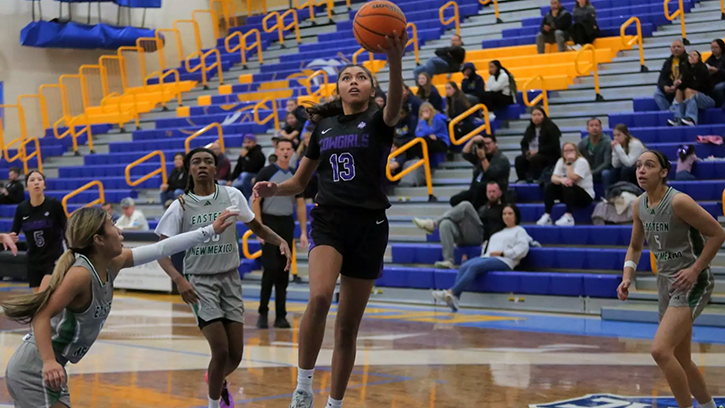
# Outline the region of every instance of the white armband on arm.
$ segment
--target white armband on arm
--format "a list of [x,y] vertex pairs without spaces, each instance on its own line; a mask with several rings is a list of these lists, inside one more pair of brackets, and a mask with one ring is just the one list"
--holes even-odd
[[150,245],[145,245],[131,249],[135,267],[144,264],[179,253],[201,243],[207,239],[211,238],[215,233],[213,225],[208,226],[174,236]]
[[631,260],[629,260],[624,263],[624,268],[631,267],[636,273],[637,267],[637,263]]

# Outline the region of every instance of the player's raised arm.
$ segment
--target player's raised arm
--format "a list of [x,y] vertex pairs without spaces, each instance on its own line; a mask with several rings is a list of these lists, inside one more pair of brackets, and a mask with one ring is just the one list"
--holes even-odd
[[389,68],[389,87],[387,95],[387,102],[384,111],[384,120],[387,125],[391,127],[396,126],[399,120],[402,103],[403,86],[402,67],[402,59],[408,40],[407,30],[399,37],[395,31],[393,37],[386,37],[387,43],[387,48],[380,47],[381,51],[387,55],[387,60]]

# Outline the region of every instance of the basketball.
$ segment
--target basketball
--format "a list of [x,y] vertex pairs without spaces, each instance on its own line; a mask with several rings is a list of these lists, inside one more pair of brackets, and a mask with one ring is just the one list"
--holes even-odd
[[378,0],[369,2],[359,9],[354,19],[353,26],[354,35],[359,44],[368,51],[380,53],[378,46],[387,47],[386,35],[392,37],[394,30],[400,37],[406,28],[407,22],[404,14],[399,7],[391,2]]

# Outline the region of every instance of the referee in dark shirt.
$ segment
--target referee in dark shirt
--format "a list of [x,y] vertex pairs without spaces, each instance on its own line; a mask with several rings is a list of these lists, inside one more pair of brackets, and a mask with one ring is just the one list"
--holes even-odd
[[[263,244],[262,253],[263,276],[260,297],[258,329],[268,329],[268,306],[273,286],[275,290],[275,300],[276,316],[274,324],[274,328],[290,328],[290,324],[286,319],[286,291],[289,280],[289,271],[285,271],[286,257],[280,253],[278,246],[266,244],[260,239]],[[296,208],[301,229],[300,243],[303,248],[307,247],[306,208],[303,195],[285,197],[277,196],[253,201],[252,208],[256,217],[286,241],[292,249],[295,225],[293,215]],[[257,176],[257,181],[271,181],[278,184],[291,178],[294,174],[294,169],[290,167],[290,160],[294,152],[292,141],[286,139],[282,139],[277,142],[275,153],[277,159],[276,163],[262,168]]]

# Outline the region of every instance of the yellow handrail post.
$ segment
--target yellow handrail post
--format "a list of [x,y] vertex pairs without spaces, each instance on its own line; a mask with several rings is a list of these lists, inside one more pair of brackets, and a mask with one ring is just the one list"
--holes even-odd
[[[643,40],[640,20],[635,16],[633,16],[624,23],[622,25],[620,28],[620,36],[622,40],[622,44],[626,47],[630,47],[636,42],[639,48],[639,54],[641,67],[640,72],[649,72],[648,68],[645,66],[645,62],[643,50]],[[637,35],[627,41],[625,31],[632,23],[636,23],[636,27]]]
[[[266,98],[256,104],[253,109],[253,115],[255,123],[262,125],[267,124],[270,120],[274,120],[275,130],[280,131],[280,123],[276,105],[274,99],[270,98]],[[267,109],[267,102],[271,102],[271,107],[272,113],[267,117],[263,119],[260,119],[259,114],[259,109],[262,108]]]
[[[24,174],[28,175],[28,161],[34,157],[37,159],[38,169],[41,173],[43,172],[41,151],[39,141],[37,137],[31,137],[23,141],[22,141],[19,147],[19,152],[22,154],[21,159],[23,162]],[[35,151],[29,155],[27,155],[27,144],[31,143],[32,141],[35,146]]]
[[[309,76],[306,81],[305,85],[309,96],[318,99],[324,96],[329,96],[329,93],[327,89],[329,84],[327,72],[323,70],[318,70]],[[311,87],[312,80],[319,76],[323,76],[323,82],[318,90],[312,92]]]
[[[136,186],[153,177],[159,174],[162,174],[162,184],[167,184],[168,180],[167,176],[165,156],[163,152],[159,150],[156,150],[142,157],[126,166],[125,171],[125,175],[127,184],[132,187]],[[155,156],[159,156],[160,162],[160,167],[136,180],[131,180],[131,169]]]
[[88,207],[95,205],[105,203],[104,185],[99,180],[94,180],[64,196],[62,200],[62,205],[67,216],[71,216],[67,209],[67,201],[71,198],[79,194],[84,191],[96,186],[98,187],[99,194],[99,198],[88,203],[83,206]]
[[[484,131],[488,134],[491,135],[491,128],[488,108],[483,104],[477,104],[458,116],[451,120],[449,124],[449,135],[451,143],[455,145],[461,145],[480,133]],[[459,139],[456,139],[455,132],[455,126],[460,122],[480,110],[482,112],[484,123]]]
[[210,129],[215,128],[218,130],[218,140],[222,154],[225,150],[223,135],[223,128],[219,123],[215,122],[208,125],[186,138],[185,143],[185,152],[188,153],[191,151],[190,142],[194,139],[204,134],[210,130]]
[[[284,43],[284,36],[282,30],[282,25],[279,13],[275,11],[275,12],[270,13],[265,16],[262,21],[262,27],[265,32],[270,33],[277,29],[278,32],[278,40],[280,47],[285,48]],[[273,26],[269,27],[267,23],[269,19],[273,19],[271,18],[275,18],[275,23]]]
[[683,43],[685,45],[690,45],[689,39],[687,41],[686,34],[684,11],[683,0],[678,0],[678,10],[671,14],[669,13],[669,9],[668,4],[670,0],[664,0],[664,11],[665,17],[670,21],[674,21],[679,15],[680,19],[681,30]]
[[[530,79],[524,84],[522,90],[523,96],[523,100],[525,105],[531,107],[535,106],[541,101],[547,116],[549,115],[548,98],[547,92],[545,84],[545,79],[540,75]],[[530,102],[529,98],[528,91],[533,89],[528,88],[537,80],[541,81],[541,94],[532,100]]]
[[242,236],[242,247],[243,255],[248,259],[256,259],[262,255],[262,251],[261,249],[253,253],[249,253],[249,246],[248,241],[251,235],[253,235],[253,230],[247,230]]
[[[250,50],[257,46],[257,52],[260,64],[261,66],[263,62],[261,43],[261,35],[258,29],[252,29],[244,34],[238,31],[233,32],[233,33],[225,38],[224,43],[226,52],[229,53],[240,51],[243,69],[247,69],[247,62],[246,51]],[[246,41],[247,37],[252,35],[256,36],[255,42],[248,48]],[[233,38],[238,38],[239,44],[233,47],[230,47],[230,43]]]
[[[419,167],[424,165],[427,189],[428,191],[428,201],[437,201],[437,198],[433,194],[432,181],[429,155],[427,145],[423,138],[417,137],[389,154],[388,158],[388,162],[386,166],[386,175],[389,180],[394,182],[399,180]],[[423,158],[418,160],[415,164],[403,170],[399,173],[395,175],[392,175],[390,164],[390,160],[406,152],[409,148],[420,143],[423,156]]]
[[[19,95],[17,99],[17,105],[21,107],[21,100],[23,99],[38,98],[41,116],[41,120],[42,126],[44,130],[50,128],[49,122],[49,118],[48,116],[46,99],[41,92],[34,95]],[[41,85],[42,87],[46,85]]]
[[[374,69],[374,55],[373,53],[368,51],[364,48],[359,48],[352,56],[352,63],[354,64],[358,64],[358,56],[364,52],[368,52],[369,54],[369,62],[371,63],[370,70],[373,74],[375,74]],[[310,92],[310,88],[308,86],[308,92]]]
[[720,0],[721,6],[721,20],[725,20],[725,0]]
[[489,4],[493,1],[495,15],[496,19],[496,23],[503,23],[503,22],[500,18],[498,6],[498,0],[483,0],[479,0],[480,4],[484,5],[484,6]]
[[407,23],[406,29],[411,27],[411,33],[409,36],[408,44],[407,42],[406,47],[413,44],[414,48],[414,52],[416,64],[418,66],[420,65],[419,50],[419,43],[417,31],[417,26],[413,23]]
[[[291,29],[295,29],[296,38],[298,45],[301,44],[301,39],[299,29],[299,20],[297,10],[293,8],[286,11],[279,16],[279,21],[281,28],[283,31]],[[284,26],[284,18],[291,14],[293,17],[293,21],[288,25]]]
[[[460,21],[458,4],[453,0],[452,0],[439,8],[439,18],[442,25],[446,26],[451,23],[455,22],[456,31],[456,35],[460,35]],[[446,20],[444,17],[445,10],[450,7],[452,7],[454,11],[454,16]]]
[[[604,101],[604,99],[600,93],[599,81],[598,72],[598,67],[595,48],[590,44],[586,44],[577,53],[575,57],[575,69],[578,75],[585,76],[589,74],[589,71],[593,71],[594,80],[596,96],[594,101],[599,102]],[[586,52],[590,52],[592,60],[591,62],[591,66],[589,66],[585,69],[581,70],[579,64],[581,56]]]

